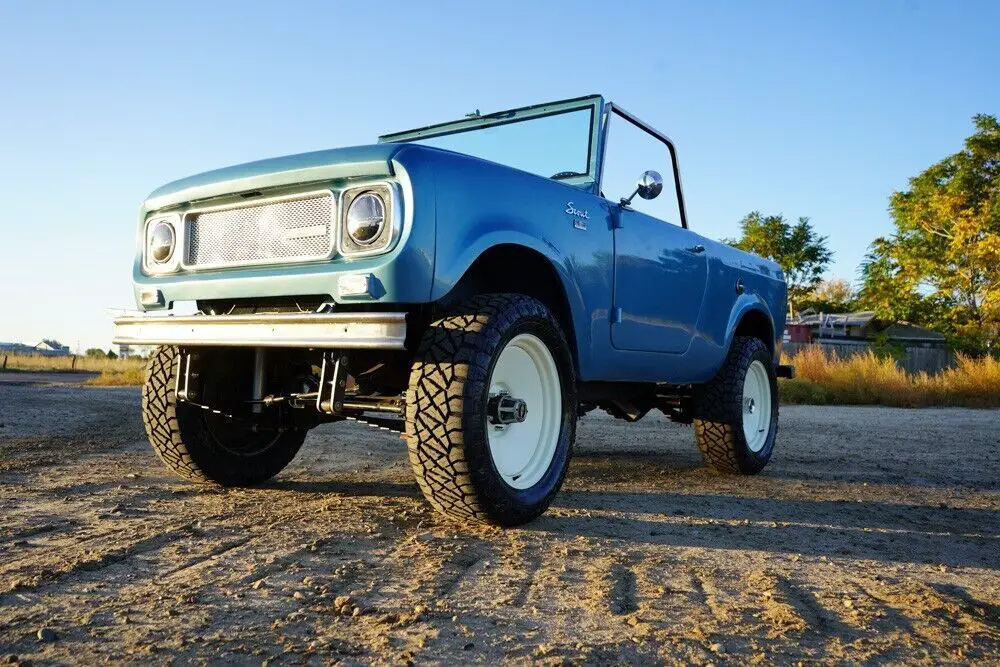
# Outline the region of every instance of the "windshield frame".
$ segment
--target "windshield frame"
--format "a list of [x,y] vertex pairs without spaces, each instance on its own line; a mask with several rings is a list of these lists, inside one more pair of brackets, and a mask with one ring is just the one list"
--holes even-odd
[[580,188],[590,192],[597,192],[600,173],[604,108],[605,102],[601,95],[590,95],[582,97],[506,110],[483,115],[476,114],[461,120],[452,121],[380,136],[378,143],[403,143],[514,123],[576,111],[591,109],[586,175],[553,180]]

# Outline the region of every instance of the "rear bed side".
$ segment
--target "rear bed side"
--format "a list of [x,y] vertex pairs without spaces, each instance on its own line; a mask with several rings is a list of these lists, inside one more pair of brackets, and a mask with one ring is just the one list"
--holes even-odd
[[718,242],[711,242],[709,249],[709,267],[705,301],[698,328],[699,336],[691,351],[713,361],[705,371],[713,374],[721,365],[732,341],[738,332],[756,335],[763,339],[775,355],[779,354],[786,314],[787,291],[784,275],[780,267],[773,262]]

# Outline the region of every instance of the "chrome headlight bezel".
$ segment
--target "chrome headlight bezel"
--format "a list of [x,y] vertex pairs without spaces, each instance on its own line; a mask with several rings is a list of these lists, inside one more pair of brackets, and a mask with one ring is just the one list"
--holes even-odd
[[[399,236],[402,216],[397,184],[388,182],[379,182],[353,186],[341,192],[339,198],[339,226],[337,248],[338,254],[347,258],[360,257],[383,254],[392,250]],[[354,202],[365,195],[375,195],[381,200],[384,216],[384,221],[377,235],[367,242],[358,242],[351,235],[348,228],[348,215]]]
[[[377,242],[385,229],[387,222],[385,199],[376,191],[364,191],[356,195],[347,207],[345,218],[345,230],[350,241],[356,245],[363,247],[367,247]],[[354,218],[356,211],[358,216],[365,215],[359,210],[364,206],[369,206],[371,215],[362,220]],[[371,235],[366,238],[361,238],[362,233]],[[358,223],[364,225],[358,229]]]
[[[146,273],[152,275],[159,275],[174,272],[178,270],[183,249],[183,235],[180,215],[175,213],[150,216],[145,222],[142,247],[143,268]],[[172,233],[173,243],[171,253],[165,261],[156,261],[152,256],[152,243],[154,231],[161,225],[168,225]]]

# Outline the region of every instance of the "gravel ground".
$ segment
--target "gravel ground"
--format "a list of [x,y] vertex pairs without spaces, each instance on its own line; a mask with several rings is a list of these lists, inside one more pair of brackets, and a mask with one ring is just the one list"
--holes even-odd
[[545,516],[523,529],[503,530],[450,523],[428,510],[412,480],[400,438],[355,424],[328,425],[313,432],[293,465],[266,487],[254,490],[203,490],[170,477],[149,450],[139,421],[137,390],[0,383],[0,662],[63,663],[196,661],[249,664],[408,663],[755,663],[760,662],[997,663],[1000,648],[1000,411],[784,407],[775,459],[761,475],[751,478],[716,477],[702,469],[690,429],[653,416],[631,426],[596,414],[581,421],[575,457],[563,491]]

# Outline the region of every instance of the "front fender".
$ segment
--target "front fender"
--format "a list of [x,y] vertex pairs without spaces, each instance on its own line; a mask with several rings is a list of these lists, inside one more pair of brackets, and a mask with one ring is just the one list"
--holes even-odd
[[[457,229],[465,229],[466,233],[457,245],[462,251],[447,257],[438,256],[432,288],[431,301],[437,301],[446,296],[462,279],[476,261],[490,249],[500,246],[517,246],[533,251],[547,260],[558,276],[569,307],[575,331],[566,334],[574,333],[579,349],[590,349],[590,331],[588,326],[587,307],[582,289],[574,273],[574,263],[554,246],[518,228],[514,221],[490,222],[488,230],[476,225],[455,225]],[[516,271],[518,267],[510,267]]]
[[[613,270],[613,232],[608,219],[607,201],[569,185],[468,156],[432,148],[412,146],[397,155],[401,163],[418,162],[434,174],[435,210],[434,271],[430,299],[436,301],[448,294],[483,253],[498,246],[518,246],[529,249],[549,262],[558,276],[568,307],[576,343],[581,373],[589,373],[593,346],[599,335],[607,337]],[[587,215],[570,215],[570,206],[576,211]],[[519,267],[511,266],[510,271],[517,272]]]

